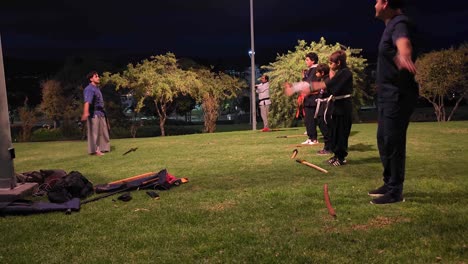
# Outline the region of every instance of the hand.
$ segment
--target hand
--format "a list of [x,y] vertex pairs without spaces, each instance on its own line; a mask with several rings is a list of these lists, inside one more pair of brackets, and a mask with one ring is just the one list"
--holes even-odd
[[290,96],[294,94],[294,92],[291,84],[287,82],[285,82],[283,86],[284,86],[284,91],[286,96]]
[[87,120],[89,116],[89,114],[83,114],[81,118],[81,121],[87,121]]
[[397,54],[394,59],[394,61],[396,65],[399,70],[405,69],[412,73],[412,74],[416,74],[416,68],[410,56],[405,56],[398,54]]

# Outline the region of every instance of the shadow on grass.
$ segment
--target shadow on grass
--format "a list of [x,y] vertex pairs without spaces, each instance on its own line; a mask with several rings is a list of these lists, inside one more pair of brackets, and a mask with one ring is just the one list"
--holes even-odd
[[425,204],[431,204],[442,205],[447,204],[454,205],[454,196],[459,201],[466,201],[468,198],[467,192],[449,192],[451,193],[445,192],[446,193],[438,192],[421,192],[415,191],[417,192],[407,191],[409,192],[404,191],[404,198],[409,202],[413,202]]
[[285,129],[279,128],[274,128],[270,130],[275,131],[296,131],[300,129],[298,128],[283,128]]
[[284,135],[280,136],[275,137],[277,138],[303,138],[307,136],[305,135]]
[[349,151],[354,151],[361,152],[372,151],[376,150],[372,147],[375,145],[368,145],[360,143],[358,144],[356,144],[349,147]]
[[352,161],[348,164],[353,165],[359,165],[373,163],[381,163],[381,161],[379,157],[372,157],[370,158],[356,159],[352,159]]
[[[267,132],[279,132],[286,131],[290,131],[290,129],[269,129],[271,130]],[[258,132],[263,132],[261,129],[259,130],[256,131]]]

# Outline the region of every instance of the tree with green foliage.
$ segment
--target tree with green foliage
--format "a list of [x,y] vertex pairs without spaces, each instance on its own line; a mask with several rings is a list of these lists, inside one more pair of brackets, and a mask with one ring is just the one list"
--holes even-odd
[[[54,127],[56,127],[56,121],[61,120],[60,128],[64,136],[74,136],[80,133],[77,123],[81,115],[82,107],[83,88],[90,82],[85,78],[86,74],[92,70],[110,69],[112,66],[95,57],[70,57],[65,60],[64,65],[60,69],[51,79],[42,81],[42,99],[40,109],[45,114],[54,121]],[[110,101],[106,95],[106,110],[109,110]],[[112,119],[110,114],[108,119]]]
[[53,128],[56,129],[57,127],[57,122],[64,117],[64,110],[66,105],[68,105],[67,101],[63,93],[63,89],[60,83],[56,80],[50,79],[52,80],[46,80],[41,83],[42,93],[42,100],[39,109],[49,118],[53,121]]
[[112,83],[116,85],[116,90],[124,88],[129,88],[135,98],[138,102],[135,111],[138,112],[142,109],[145,98],[151,98],[154,103],[156,112],[159,118],[159,124],[162,136],[165,136],[165,124],[168,113],[168,108],[175,98],[182,94],[187,94],[191,86],[198,84],[197,76],[194,72],[182,70],[179,66],[175,55],[171,53],[167,53],[163,55],[152,56],[148,59],[134,65],[129,63],[126,70],[121,73],[113,74],[106,71],[101,79],[102,84]]
[[39,119],[38,118],[38,110],[35,108],[31,108],[28,103],[29,99],[26,96],[23,106],[18,108],[18,113],[21,123],[21,141],[26,142],[31,140],[32,130],[35,125]]
[[[460,102],[468,95],[468,44],[464,44],[457,49],[452,48],[445,50],[429,52],[419,57],[416,62],[417,72],[415,77],[420,87],[420,95],[433,105],[438,122],[450,121],[458,107]],[[456,100],[455,105],[448,117],[446,117],[445,102],[448,99]]]
[[347,64],[353,74],[354,86],[353,101],[355,109],[355,116],[357,116],[357,109],[362,105],[363,97],[363,90],[365,86],[366,75],[364,70],[367,65],[365,59],[360,56],[362,49],[353,49],[349,47],[345,47],[337,42],[335,45],[327,44],[324,38],[321,38],[319,42],[313,42],[309,45],[303,40],[299,40],[297,45],[294,51],[288,51],[286,54],[278,55],[276,61],[261,67],[267,71],[270,78],[270,97],[273,103],[270,107],[269,121],[273,127],[287,127],[291,126],[294,120],[295,105],[295,101],[293,97],[288,97],[284,95],[283,86],[284,82],[296,82],[301,80],[301,74],[305,66],[304,60],[307,53],[314,52],[319,56],[319,63],[328,63],[328,57],[336,50],[344,49],[347,55]]
[[198,85],[194,85],[190,90],[190,95],[199,103],[201,103],[204,117],[204,132],[213,133],[216,129],[216,122],[218,118],[221,104],[224,100],[236,97],[241,89],[247,87],[246,83],[241,81],[240,79],[221,72],[216,73],[211,71],[208,69],[196,69],[194,71],[197,75],[201,83]]

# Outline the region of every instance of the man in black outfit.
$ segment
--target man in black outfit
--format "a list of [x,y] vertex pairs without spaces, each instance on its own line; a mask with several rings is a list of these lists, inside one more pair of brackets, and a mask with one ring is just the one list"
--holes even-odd
[[413,39],[413,30],[408,18],[401,12],[404,0],[376,0],[375,8],[377,17],[385,22],[386,27],[382,35],[379,47],[377,71],[378,123],[377,140],[380,157],[383,167],[383,186],[368,192],[370,196],[377,197],[370,202],[374,204],[384,204],[404,201],[403,196],[403,183],[405,178],[406,136],[409,120],[418,97],[418,86],[414,78],[416,71],[414,63],[414,54],[412,45]]

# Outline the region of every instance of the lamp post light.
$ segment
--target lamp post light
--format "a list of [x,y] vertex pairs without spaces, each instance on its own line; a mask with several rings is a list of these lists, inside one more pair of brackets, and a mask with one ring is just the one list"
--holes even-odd
[[256,103],[255,97],[256,99],[255,92],[255,59],[254,38],[254,29],[253,8],[253,0],[250,0],[250,23],[251,45],[251,50],[249,51],[249,55],[251,59],[251,112],[252,130],[256,130],[256,108],[255,101]]

